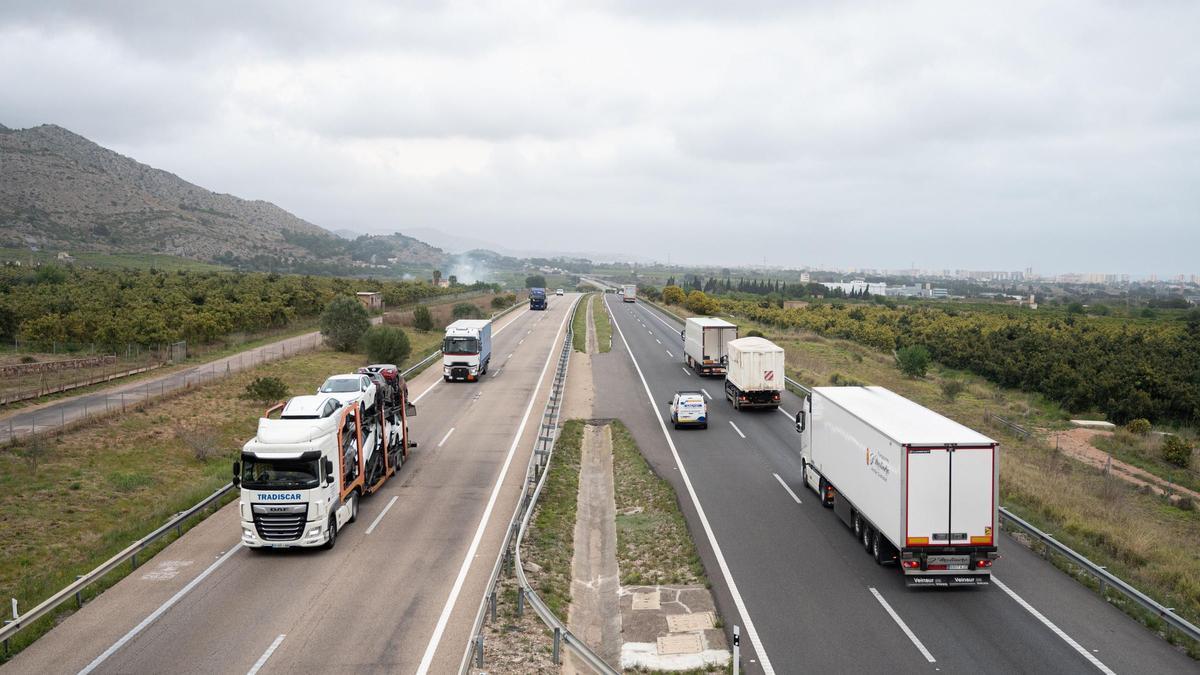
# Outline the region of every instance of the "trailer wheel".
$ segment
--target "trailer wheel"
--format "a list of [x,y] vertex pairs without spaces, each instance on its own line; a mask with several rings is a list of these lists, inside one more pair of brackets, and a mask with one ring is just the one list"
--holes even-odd
[[863,521],[860,515],[856,510],[852,514],[852,529],[856,539],[861,539],[863,536]]
[[336,543],[337,533],[337,522],[336,515],[331,514],[329,525],[329,537],[327,541],[323,546],[324,550],[329,550],[333,549]]
[[871,551],[873,557],[876,563],[880,565],[886,565],[890,556],[885,548],[886,544],[879,532],[875,532],[872,538]]
[[872,527],[868,523],[864,522],[862,526],[862,531],[861,540],[864,546],[864,549],[869,552],[871,551],[871,540],[875,533]]

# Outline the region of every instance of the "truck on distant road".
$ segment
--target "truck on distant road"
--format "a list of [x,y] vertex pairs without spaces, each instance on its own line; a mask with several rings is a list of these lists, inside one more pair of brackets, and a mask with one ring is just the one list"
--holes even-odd
[[548,306],[546,291],[544,288],[530,288],[528,296],[529,294],[530,310],[546,310]]
[[796,428],[801,434],[802,482],[817,493],[824,506],[832,508],[879,564],[899,564],[908,587],[987,585],[996,554],[998,443],[979,433],[879,386],[861,387],[816,387],[804,400],[803,407],[796,415]]
[[784,350],[768,340],[760,337],[747,337],[731,340],[726,343],[727,357],[725,388],[726,396],[736,409],[751,408],[778,408],[784,387],[785,367]]
[[256,436],[244,445],[239,461],[233,463],[233,483],[240,488],[241,543],[249,548],[334,547],[339,529],[357,519],[360,498],[377,491],[407,460],[409,446],[407,420],[416,410],[405,400],[381,399],[371,412],[359,400],[343,405],[332,395],[299,396],[268,410],[259,421]]
[[622,297],[623,302],[636,302],[637,286],[632,284],[627,284],[622,286]]
[[490,320],[458,320],[446,327],[442,349],[444,380],[476,381],[486,373],[489,367],[492,353],[492,325]]
[[684,342],[684,360],[698,375],[722,375],[726,373],[726,365],[728,358],[728,343],[738,337],[738,326],[721,319],[712,317],[691,317],[686,319],[682,335]]

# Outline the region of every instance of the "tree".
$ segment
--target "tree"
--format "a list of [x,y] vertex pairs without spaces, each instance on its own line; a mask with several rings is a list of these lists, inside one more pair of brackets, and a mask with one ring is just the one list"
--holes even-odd
[[897,350],[896,359],[899,369],[907,376],[915,378],[924,377],[928,369],[931,358],[929,350],[922,345],[911,345]]
[[482,312],[477,306],[471,303],[457,303],[452,310],[452,315],[454,319],[478,319],[482,318]]
[[662,292],[662,297],[664,302],[670,304],[682,304],[685,300],[685,295],[683,290],[679,286],[673,285],[667,285]]
[[432,279],[435,286],[439,283],[442,276],[442,271],[434,269],[432,273]]
[[525,288],[546,288],[546,281],[544,275],[532,275],[525,278]]
[[329,303],[321,317],[320,323],[321,333],[329,345],[338,351],[351,352],[357,347],[363,335],[371,325],[367,311],[357,299],[339,295]]
[[421,331],[430,331],[433,327],[433,321],[432,316],[427,306],[422,305],[415,308],[413,316],[414,328]]
[[458,285],[458,280],[456,275],[451,275],[448,277],[448,281],[451,286],[455,286]]
[[362,339],[363,348],[369,360],[374,363],[382,363],[401,364],[411,355],[411,345],[407,335],[401,328],[389,326],[373,326],[364,335]]
[[1151,428],[1151,424],[1148,419],[1142,418],[1137,418],[1129,421],[1126,425],[1126,430],[1135,435],[1144,436],[1150,432]]
[[1187,468],[1190,464],[1192,450],[1186,441],[1180,437],[1175,435],[1169,435],[1164,438],[1161,451],[1164,460],[1180,468]]
[[285,382],[275,377],[259,377],[247,384],[244,391],[239,398],[256,401],[265,406],[282,400],[288,397],[290,393],[289,388]]

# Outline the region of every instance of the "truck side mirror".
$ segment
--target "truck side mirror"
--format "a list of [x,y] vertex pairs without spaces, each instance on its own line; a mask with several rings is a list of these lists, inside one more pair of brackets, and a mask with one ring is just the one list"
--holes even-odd
[[406,402],[405,411],[406,417],[415,417],[417,414],[417,407],[410,402]]
[[232,482],[235,487],[240,486],[240,480],[241,466],[239,461],[234,461],[232,465]]
[[332,461],[328,458],[323,458],[323,466],[325,474],[332,480],[334,473],[334,469]]
[[802,410],[797,412],[795,420],[795,427],[797,432],[803,432],[806,427],[806,412]]

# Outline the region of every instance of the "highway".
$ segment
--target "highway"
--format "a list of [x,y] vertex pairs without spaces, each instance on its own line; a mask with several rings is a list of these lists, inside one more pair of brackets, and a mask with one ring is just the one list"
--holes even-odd
[[457,672],[484,587],[518,496],[554,369],[548,367],[558,350],[575,293],[552,299],[548,312],[517,311],[497,321],[490,372],[480,384],[442,383],[439,367],[430,368],[408,384],[419,410],[409,426],[419,445],[394,479],[361,503],[358,520],[341,531],[334,550],[251,551],[241,547],[236,502],[221,510],[70,617],[7,664],[0,673],[260,673],[281,672],[366,673]]
[[[799,397],[785,393],[783,411],[734,411],[724,397],[722,378],[699,378],[683,365],[680,325],[643,303],[627,303],[611,293],[604,296],[615,320],[613,352],[594,356],[595,416],[622,418],[657,471],[673,482],[702,555],[726,626],[741,625],[748,671],[788,673],[820,669],[833,672],[1197,672],[1197,663],[1010,538],[1002,538],[992,586],[979,589],[907,589],[897,569],[877,566],[846,527],[801,484],[797,437],[791,416],[800,406]],[[708,430],[674,430],[664,423],[671,394],[680,389],[701,389],[712,396]]]

